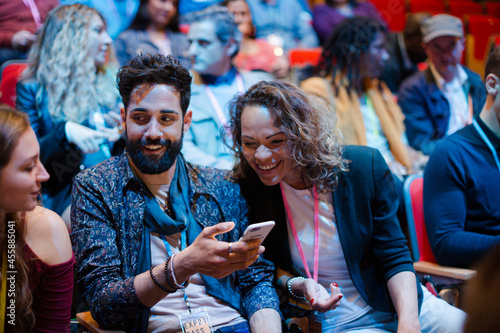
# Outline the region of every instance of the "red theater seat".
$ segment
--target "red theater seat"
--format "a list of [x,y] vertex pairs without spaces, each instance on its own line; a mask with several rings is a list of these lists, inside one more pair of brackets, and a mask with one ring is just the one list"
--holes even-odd
[[27,66],[26,60],[11,60],[6,62],[5,62],[0,70],[0,102],[8,105],[15,108],[16,94],[16,86],[19,79],[23,71]]

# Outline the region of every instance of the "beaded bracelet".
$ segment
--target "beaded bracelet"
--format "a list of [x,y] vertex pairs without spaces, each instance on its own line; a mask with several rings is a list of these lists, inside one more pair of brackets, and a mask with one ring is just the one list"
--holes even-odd
[[150,275],[155,284],[161,289],[169,294],[173,292],[169,290],[160,284],[156,279],[153,274],[153,270],[154,266],[151,266],[150,271]]
[[303,277],[299,276],[295,277],[293,277],[287,280],[286,284],[289,292],[294,298],[302,300],[306,300],[306,297],[302,296],[298,296],[295,294],[293,292],[291,287],[294,281],[298,279],[307,280]]
[[170,282],[168,266],[170,261],[171,261],[172,257],[170,257],[166,260],[164,270],[165,279],[170,288],[174,291],[171,292],[173,292],[177,291],[178,288],[177,288]]
[[174,258],[177,254],[178,253],[174,253],[171,257],[171,264],[170,266],[171,274],[175,287],[179,289],[184,289],[189,285],[190,279],[190,278],[182,284],[179,284],[176,279],[174,271]]

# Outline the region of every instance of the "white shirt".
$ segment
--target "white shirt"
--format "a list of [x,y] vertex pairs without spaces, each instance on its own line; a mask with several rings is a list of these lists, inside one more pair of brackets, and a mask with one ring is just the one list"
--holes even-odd
[[472,115],[469,108],[468,97],[467,93],[464,90],[464,85],[468,78],[468,77],[461,65],[457,65],[457,74],[450,82],[446,82],[431,62],[429,66],[435,79],[437,86],[449,102],[450,108],[450,115],[449,122],[446,134],[449,135],[464,127],[472,123]]
[[[177,316],[184,314],[188,309],[184,299],[184,291],[185,291],[192,309],[196,310],[205,308],[209,315],[211,324],[214,329],[221,327],[239,323],[245,321],[239,312],[207,293],[203,280],[199,274],[196,274],[191,277],[190,283],[187,288],[168,295],[151,308],[148,328],[148,332],[181,332],[179,317]],[[159,265],[165,262],[168,257],[166,246],[169,246],[171,253],[176,253],[180,252],[181,245],[180,238],[182,233],[177,233],[166,237],[167,244],[155,233],[151,233],[151,259],[153,267]],[[152,193],[161,203],[166,202],[168,195],[169,185],[158,185],[146,184]]]
[[389,143],[383,132],[380,121],[373,107],[367,104],[367,98],[365,93],[360,98],[360,109],[363,119],[365,130],[366,137],[367,141],[367,146],[378,149],[381,153],[386,161],[389,162],[394,161],[394,157],[392,153],[389,148]]
[[[319,227],[320,231],[319,248],[318,282],[330,293],[329,283],[336,282],[344,295],[340,304],[335,310],[326,312],[324,316],[323,329],[326,333],[325,327],[332,327],[354,321],[372,309],[362,298],[351,280],[341,245],[335,217],[332,193],[319,195]],[[314,268],[314,200],[310,190],[298,190],[283,182],[283,189],[290,207],[294,224],[310,270]],[[289,224],[287,224],[289,244],[293,263],[296,270],[304,276],[307,276]],[[310,271],[311,277],[314,271]]]

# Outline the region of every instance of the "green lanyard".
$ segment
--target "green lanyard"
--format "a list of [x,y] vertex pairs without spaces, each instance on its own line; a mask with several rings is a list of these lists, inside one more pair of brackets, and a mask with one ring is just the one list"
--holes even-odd
[[371,99],[366,95],[368,94],[364,94],[364,98],[365,100],[366,106],[368,109],[368,115],[370,119],[372,126],[373,133],[375,137],[379,137],[380,133],[378,129],[378,128],[376,120],[376,115]]

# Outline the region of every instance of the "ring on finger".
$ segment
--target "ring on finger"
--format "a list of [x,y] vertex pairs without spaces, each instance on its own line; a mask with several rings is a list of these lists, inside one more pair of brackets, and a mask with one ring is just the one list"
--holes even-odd
[[229,243],[228,247],[228,251],[230,254],[233,253],[232,250],[232,244],[234,243],[230,242],[232,243]]

